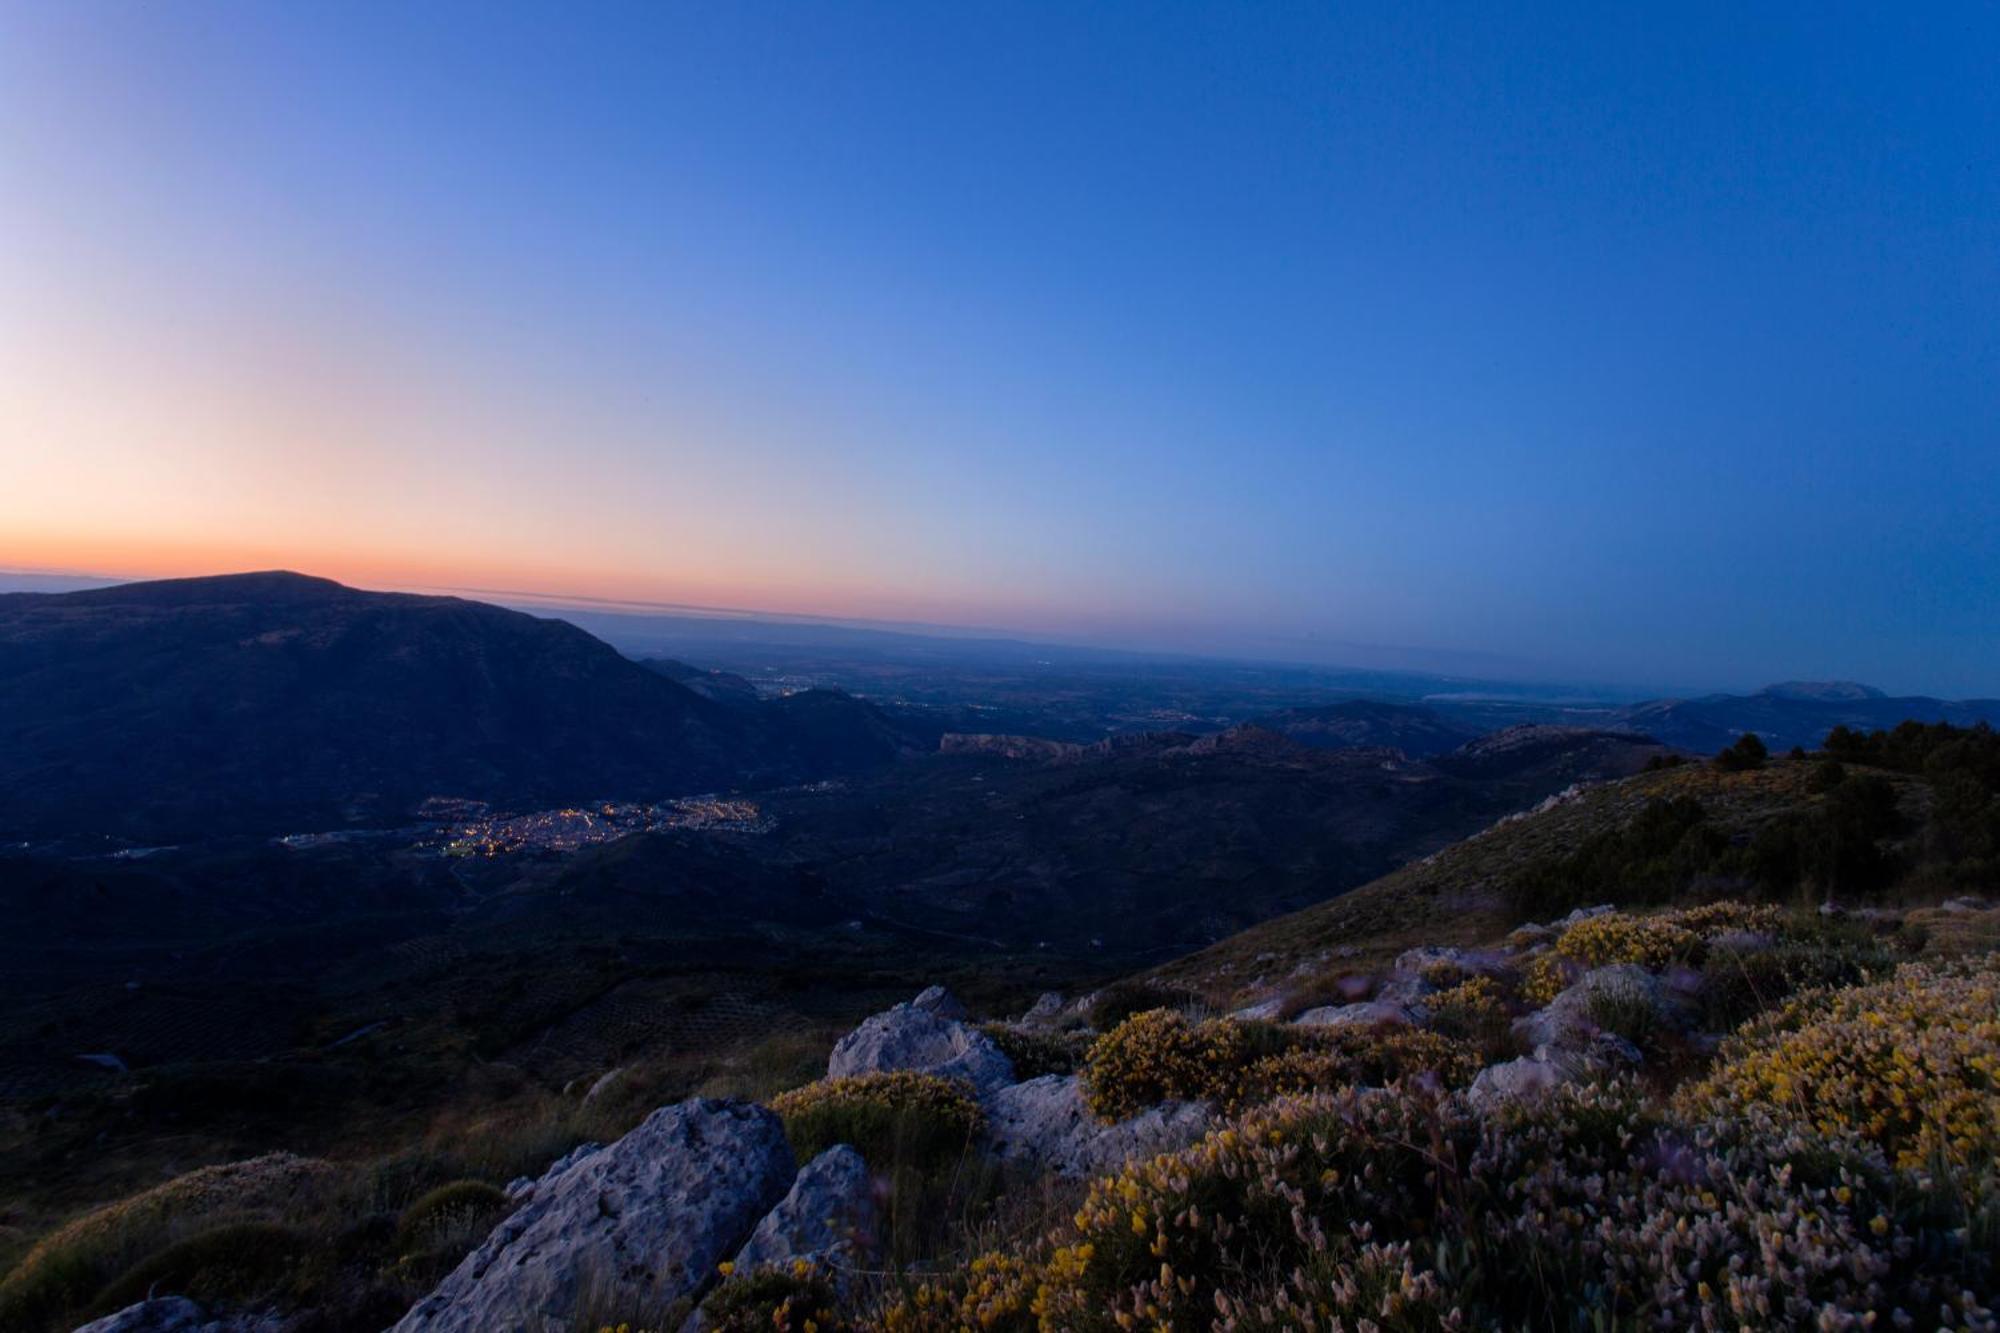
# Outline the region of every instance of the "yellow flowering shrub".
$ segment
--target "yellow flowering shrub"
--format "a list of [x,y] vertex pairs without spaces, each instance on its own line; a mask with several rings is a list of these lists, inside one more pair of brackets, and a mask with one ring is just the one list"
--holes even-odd
[[1762,1105],[1824,1134],[1854,1132],[1883,1147],[1897,1166],[1908,1168],[1990,1161],[2000,1152],[2000,954],[1972,965],[1905,965],[1884,983],[1803,995],[1768,1017],[1747,1026],[1725,1046],[1722,1059],[1709,1078],[1683,1093],[1688,1106],[1727,1110]]
[[1381,1085],[1426,1075],[1443,1087],[1468,1084],[1482,1063],[1475,1048],[1448,1035],[1396,1026],[1299,1027],[1219,1019],[1193,1024],[1176,1011],[1154,1010],[1131,1018],[1095,1042],[1082,1074],[1086,1102],[1098,1117],[1115,1122],[1166,1100],[1203,1100],[1232,1112],[1286,1095],[1358,1085]]
[[797,1259],[788,1264],[761,1267],[747,1273],[729,1273],[701,1304],[703,1326],[715,1333],[848,1333],[852,1326],[839,1309],[838,1294],[828,1274],[806,1259]]
[[1584,919],[1567,928],[1549,951],[1533,958],[1525,970],[1521,994],[1534,1005],[1546,1005],[1584,971],[1613,964],[1634,964],[1656,971],[1678,961],[1698,957],[1702,935],[1668,916],[1643,917],[1614,912]]
[[1782,908],[1769,904],[1750,904],[1726,900],[1668,912],[1661,918],[1705,940],[1726,932],[1749,931],[1776,935],[1785,932],[1788,917]]
[[1505,1057],[1514,1048],[1511,1030],[1512,1012],[1499,982],[1489,976],[1474,976],[1456,985],[1432,994],[1423,1001],[1428,1014],[1428,1025],[1433,1032],[1468,1043],[1489,1061]]
[[769,1106],[783,1121],[794,1152],[805,1160],[840,1142],[853,1145],[871,1162],[944,1160],[962,1153],[984,1128],[985,1116],[969,1085],[960,1080],[908,1071],[872,1073],[817,1082],[773,1098]]
[[1228,1018],[1195,1024],[1175,1009],[1153,1009],[1132,1016],[1095,1040],[1087,1055],[1081,1078],[1086,1103],[1101,1119],[1116,1121],[1168,1100],[1223,1100],[1249,1054],[1242,1024]]

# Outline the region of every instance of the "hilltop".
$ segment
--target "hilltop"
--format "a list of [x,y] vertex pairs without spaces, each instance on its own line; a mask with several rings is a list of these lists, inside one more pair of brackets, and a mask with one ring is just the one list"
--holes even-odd
[[161,841],[244,832],[281,832],[400,820],[428,796],[539,804],[612,796],[648,799],[756,782],[795,781],[887,762],[915,743],[867,706],[837,694],[799,705],[710,697],[632,661],[573,625],[457,598],[367,592],[292,573],[273,572],[131,584],[74,593],[0,595],[0,831],[17,835],[92,834]]

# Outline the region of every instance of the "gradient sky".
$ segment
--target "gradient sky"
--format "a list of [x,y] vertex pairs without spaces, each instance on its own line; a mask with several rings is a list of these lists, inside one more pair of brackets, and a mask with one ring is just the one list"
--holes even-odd
[[1898,690],[2000,695],[2000,18],[1994,5],[868,5],[16,3],[0,7],[0,566],[148,574],[285,566],[380,586],[472,586],[991,626],[1128,644],[1338,661],[1342,644],[1411,645],[1530,675],[1737,688],[1789,676],[1855,676]]

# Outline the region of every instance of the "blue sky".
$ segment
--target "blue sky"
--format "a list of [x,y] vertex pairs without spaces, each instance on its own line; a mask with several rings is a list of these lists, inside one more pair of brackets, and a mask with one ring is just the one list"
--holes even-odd
[[483,5],[12,5],[0,22],[0,366],[0,448],[23,464],[0,498],[0,564],[145,573],[283,564],[379,585],[447,583],[997,627],[1142,646],[1338,661],[1346,644],[1403,646],[1519,674],[1693,688],[1848,675],[1899,690],[2000,694],[2000,39],[1993,6],[1735,6]]

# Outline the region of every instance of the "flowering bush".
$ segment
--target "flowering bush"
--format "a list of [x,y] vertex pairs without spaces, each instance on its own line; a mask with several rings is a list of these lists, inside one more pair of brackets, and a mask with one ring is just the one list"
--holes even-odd
[[1566,1088],[1541,1101],[1481,1117],[1460,1100],[1400,1089],[1326,1094],[1290,1100],[1253,1113],[1186,1150],[1132,1165],[1096,1183],[1069,1225],[1018,1252],[987,1254],[959,1273],[936,1278],[892,1305],[879,1321],[888,1330],[1337,1329],[1422,1330],[1533,1327],[1799,1329],[1884,1327],[1993,1329],[1992,1235],[1965,1222],[1996,1217],[1993,1179],[1959,1180],[1947,1199],[1929,1179],[1898,1172],[1865,1140],[1788,1126],[1759,1107],[1727,1119],[1668,1117],[1629,1083]]
[[837,1290],[828,1275],[808,1261],[800,1258],[787,1265],[766,1266],[747,1273],[730,1273],[700,1306],[704,1327],[718,1333],[846,1333],[852,1326],[840,1312]]
[[1697,957],[1702,937],[1694,930],[1668,917],[1639,917],[1615,912],[1587,918],[1567,928],[1549,951],[1531,960],[1523,980],[1523,996],[1532,1004],[1545,1005],[1587,969],[1629,962],[1656,971],[1676,961]]
[[1432,1031],[1470,1044],[1489,1061],[1504,1058],[1513,1051],[1512,1013],[1499,983],[1491,977],[1476,976],[1430,995],[1423,1001],[1429,1015],[1428,1025]]
[[782,1118],[791,1147],[804,1160],[840,1142],[854,1145],[871,1163],[944,1161],[961,1153],[984,1127],[984,1115],[969,1086],[960,1080],[906,1071],[872,1073],[817,1082],[773,1098],[770,1107]]
[[2000,960],[1991,955],[1981,963],[1947,966],[1905,965],[1889,980],[1875,985],[1807,994],[1744,1030],[1724,1049],[1724,1058],[1708,1079],[1685,1093],[1689,1105],[1727,1111],[1758,1105],[1823,1134],[1857,1133],[1880,1145],[1903,1168],[1991,1161],[2000,1149]]
[[1397,1027],[1297,1027],[1221,1019],[1195,1024],[1173,1010],[1155,1010],[1131,1018],[1093,1044],[1082,1077],[1087,1104],[1101,1119],[1118,1120],[1166,1100],[1205,1100],[1231,1111],[1260,1104],[1279,1096],[1360,1084],[1379,1085],[1423,1075],[1446,1087],[1464,1086],[1483,1064],[1474,1047],[1440,1033]]

